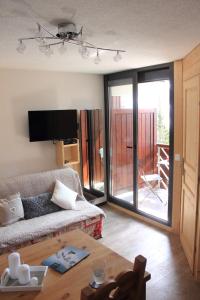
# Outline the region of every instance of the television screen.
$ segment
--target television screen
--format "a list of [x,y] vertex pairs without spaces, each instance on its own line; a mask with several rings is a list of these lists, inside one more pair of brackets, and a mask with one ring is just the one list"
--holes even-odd
[[63,140],[71,138],[77,138],[77,110],[50,110],[48,111],[28,111],[29,129],[29,137],[31,142],[37,141],[58,140]]

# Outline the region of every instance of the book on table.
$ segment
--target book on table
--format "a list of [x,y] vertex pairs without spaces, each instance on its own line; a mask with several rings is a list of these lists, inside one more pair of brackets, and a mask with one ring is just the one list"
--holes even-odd
[[72,246],[68,246],[64,248],[63,248],[53,255],[42,261],[42,265],[48,266],[55,270],[56,271],[62,273],[64,273],[73,267],[88,256],[90,255],[89,251],[84,249],[80,249],[76,247]]

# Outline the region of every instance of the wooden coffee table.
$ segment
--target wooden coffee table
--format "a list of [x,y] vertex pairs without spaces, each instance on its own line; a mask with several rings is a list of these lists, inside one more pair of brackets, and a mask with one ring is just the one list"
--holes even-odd
[[[127,268],[132,268],[132,263],[98,242],[88,235],[79,230],[74,230],[57,237],[40,242],[36,244],[25,247],[18,250],[21,255],[21,260],[25,263],[32,265],[40,265],[42,260],[53,254],[63,247],[71,245],[81,248],[85,248],[90,251],[90,255],[84,260],[67,272],[61,275],[50,268],[49,267],[42,291],[38,292],[16,292],[4,293],[0,292],[0,300],[7,300],[19,299],[28,300],[58,300],[79,300],[80,298],[81,289],[87,286],[91,279],[91,264],[97,259],[104,259],[107,263],[108,267],[106,271],[109,277],[112,277]],[[0,274],[7,266],[7,255],[2,255],[0,258]]]

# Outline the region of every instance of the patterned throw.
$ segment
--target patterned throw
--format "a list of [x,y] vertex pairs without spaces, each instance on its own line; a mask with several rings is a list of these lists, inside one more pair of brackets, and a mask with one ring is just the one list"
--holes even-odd
[[71,231],[71,230],[80,229],[91,236],[96,239],[98,239],[102,237],[102,231],[104,215],[99,215],[86,220],[85,220],[68,225],[60,228],[55,231],[48,234],[46,234],[40,237],[37,237],[33,239],[25,241],[21,243],[20,242],[15,244],[16,245],[10,245],[8,244],[3,247],[0,247],[0,255],[8,252],[15,251],[20,248],[26,246],[42,241],[48,238],[52,238],[58,236],[63,233]]

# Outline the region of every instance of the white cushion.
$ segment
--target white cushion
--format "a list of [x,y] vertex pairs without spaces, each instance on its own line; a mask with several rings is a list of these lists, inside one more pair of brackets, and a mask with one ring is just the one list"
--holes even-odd
[[21,199],[19,193],[12,195],[4,199],[0,199],[0,226],[4,226],[15,222],[23,218],[24,218],[24,211]]
[[51,200],[54,203],[64,209],[72,209],[72,210],[76,208],[76,201],[78,193],[75,192],[66,186],[58,180],[56,180],[56,181],[53,194]]

